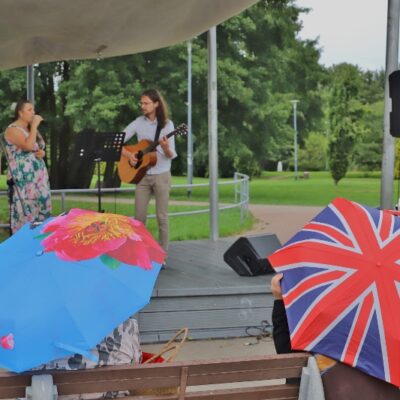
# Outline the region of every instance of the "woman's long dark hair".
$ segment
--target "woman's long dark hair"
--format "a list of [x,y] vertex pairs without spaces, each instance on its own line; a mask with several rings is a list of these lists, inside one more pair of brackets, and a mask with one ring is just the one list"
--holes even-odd
[[22,111],[23,108],[25,104],[32,104],[32,102],[28,100],[24,99],[20,99],[16,104],[14,112],[14,116],[15,120],[18,120],[19,118],[19,112]]
[[168,107],[166,102],[162,95],[155,89],[151,89],[144,91],[141,96],[146,96],[152,100],[154,102],[158,102],[159,104],[157,108],[156,109],[156,115],[158,123],[160,124],[162,128],[165,126],[168,120]]

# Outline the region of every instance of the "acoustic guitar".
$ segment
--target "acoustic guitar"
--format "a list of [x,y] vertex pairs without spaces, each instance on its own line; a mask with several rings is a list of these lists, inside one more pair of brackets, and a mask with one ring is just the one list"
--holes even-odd
[[[155,165],[157,161],[157,154],[155,150],[159,144],[145,139],[134,145],[123,146],[123,147],[131,153],[136,155],[137,161],[135,165],[131,164],[128,157],[122,155],[117,167],[119,176],[122,182],[138,184],[145,175],[148,169]],[[167,134],[166,137],[169,138],[176,135],[187,135],[187,127],[185,124],[181,124],[173,131]]]

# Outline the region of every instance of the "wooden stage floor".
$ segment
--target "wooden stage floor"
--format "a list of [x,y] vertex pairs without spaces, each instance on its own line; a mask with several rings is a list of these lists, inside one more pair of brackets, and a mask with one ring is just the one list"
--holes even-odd
[[142,343],[148,343],[168,340],[179,328],[185,326],[189,328],[191,338],[196,339],[238,337],[247,336],[246,328],[262,325],[262,321],[267,320],[271,323],[271,315],[273,300],[270,290],[271,275],[262,275],[251,277],[241,277],[223,261],[223,254],[237,238],[226,238],[217,241],[203,240],[176,242],[171,243],[169,250],[168,265],[166,269],[161,271],[149,305],[139,313],[138,318]]

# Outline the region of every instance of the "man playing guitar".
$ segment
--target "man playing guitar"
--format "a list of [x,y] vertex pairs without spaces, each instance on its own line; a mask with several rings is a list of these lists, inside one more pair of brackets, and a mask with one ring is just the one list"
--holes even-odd
[[[146,174],[137,184],[135,194],[135,218],[146,224],[147,211],[151,195],[154,194],[156,206],[156,213],[159,230],[159,234],[158,239],[161,246],[167,251],[169,240],[168,203],[169,199],[171,180],[171,160],[177,156],[175,149],[175,141],[174,136],[166,137],[170,132],[174,131],[174,125],[172,121],[168,119],[168,111],[166,102],[158,91],[154,89],[143,91],[140,101],[140,105],[143,115],[137,118],[124,129],[126,142],[136,134],[138,141],[144,140],[157,141],[161,144],[154,149],[157,155],[157,160],[155,165],[146,170]],[[135,165],[138,161],[138,154],[133,154],[123,147],[122,156],[128,157],[130,165]]]

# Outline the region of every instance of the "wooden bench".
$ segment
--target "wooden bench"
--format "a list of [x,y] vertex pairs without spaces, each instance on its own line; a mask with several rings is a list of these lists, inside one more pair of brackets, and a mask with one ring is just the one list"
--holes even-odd
[[[178,394],[160,394],[128,396],[123,399],[171,400],[178,399],[202,400],[206,399],[221,400],[247,400],[270,399],[293,400],[298,398],[299,384],[287,384],[280,382],[255,382],[288,378],[297,378],[301,376],[302,367],[306,365],[309,355],[305,353],[262,356],[257,357],[179,362],[133,366],[114,366],[78,371],[55,371],[29,372],[21,374],[15,374],[7,372],[0,373],[0,399],[6,399],[20,397],[25,397],[26,388],[31,386],[32,382],[38,379],[37,374],[47,374],[46,379],[52,379],[59,395],[90,393],[124,390],[156,389],[170,387],[179,387]],[[228,384],[235,384],[233,388],[226,389],[216,388],[208,388],[202,385]]]

